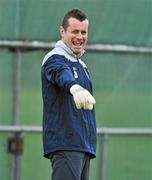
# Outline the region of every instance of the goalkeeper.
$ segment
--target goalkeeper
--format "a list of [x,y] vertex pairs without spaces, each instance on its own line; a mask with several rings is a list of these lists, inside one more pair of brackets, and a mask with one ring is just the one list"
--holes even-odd
[[96,146],[96,125],[94,103],[95,105],[95,100],[92,94],[92,85],[88,69],[85,64],[81,59],[87,42],[89,21],[86,15],[80,9],[73,9],[64,16],[60,29],[61,40],[56,43],[55,48],[44,57],[41,70],[42,87],[43,105],[43,137],[44,157],[50,159],[52,164],[52,180],[89,180],[89,175],[90,159],[95,158]]

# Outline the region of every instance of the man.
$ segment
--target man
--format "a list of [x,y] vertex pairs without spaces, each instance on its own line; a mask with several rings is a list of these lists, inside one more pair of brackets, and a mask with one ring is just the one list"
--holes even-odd
[[81,59],[80,59],[84,52],[87,41],[89,20],[85,14],[80,9],[73,9],[67,13],[64,17],[60,28],[61,40],[57,42],[54,49],[47,54],[44,58],[41,71],[42,79],[43,110],[43,134],[44,156],[52,161],[52,180],[89,180],[89,173],[90,159],[95,157],[96,145],[96,129],[95,112],[94,108],[95,100],[92,94],[92,85],[87,67]]

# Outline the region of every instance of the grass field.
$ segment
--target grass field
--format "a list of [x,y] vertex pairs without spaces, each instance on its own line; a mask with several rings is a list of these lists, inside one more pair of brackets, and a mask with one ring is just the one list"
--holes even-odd
[[[151,137],[136,137],[116,136],[114,137],[110,137],[106,148],[106,180],[148,180],[152,178],[151,165],[151,158],[152,144]],[[112,92],[95,92],[96,101],[97,101],[96,105],[97,127],[151,127],[152,123],[151,120],[152,116],[152,112],[150,108],[152,105],[152,94],[149,92],[140,93],[130,92]],[[35,179],[39,180],[44,179],[49,179],[51,169],[49,161],[45,160],[42,156],[42,139],[40,135],[25,134],[24,145],[24,153],[22,159],[22,166],[21,168],[22,180],[31,180]],[[22,91],[20,101],[20,118],[19,120],[21,125],[41,125],[42,109],[42,101],[40,92],[30,91]],[[10,172],[10,162],[9,164],[10,157],[7,153],[7,135],[1,135],[0,147],[0,154],[5,154],[0,156],[0,160],[3,165],[3,167],[0,172],[0,176],[5,178],[2,180],[8,180],[8,172]],[[4,91],[0,97],[1,101],[0,102],[0,107],[4,107],[0,110],[2,111],[1,116],[2,121],[1,124],[8,124],[11,114],[11,106],[7,106],[10,104],[10,95]],[[97,159],[92,160],[91,164],[90,179],[98,180],[99,168],[99,156],[100,158],[99,149],[100,139],[98,139],[97,154]],[[5,100],[5,104],[1,103]]]

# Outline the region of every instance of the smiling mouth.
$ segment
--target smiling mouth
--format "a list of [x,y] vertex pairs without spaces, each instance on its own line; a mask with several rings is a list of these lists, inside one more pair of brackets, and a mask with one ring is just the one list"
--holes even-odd
[[83,43],[81,42],[77,42],[73,41],[72,43],[74,46],[79,48],[82,47]]

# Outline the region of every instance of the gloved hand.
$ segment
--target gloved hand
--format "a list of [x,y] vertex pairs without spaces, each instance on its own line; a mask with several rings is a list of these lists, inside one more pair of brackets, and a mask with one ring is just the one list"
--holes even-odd
[[77,85],[73,85],[70,89],[70,93],[73,95],[74,101],[76,105],[77,109],[82,109],[80,108],[92,110],[93,108],[94,103],[95,105],[95,100],[93,96],[89,93],[90,92],[79,85],[75,84]]

